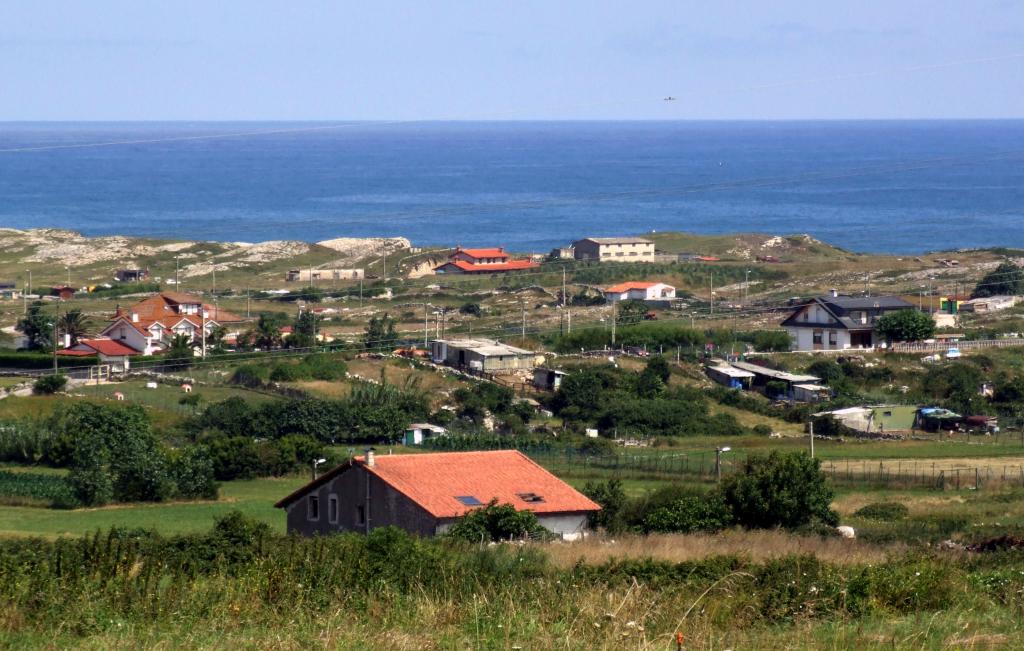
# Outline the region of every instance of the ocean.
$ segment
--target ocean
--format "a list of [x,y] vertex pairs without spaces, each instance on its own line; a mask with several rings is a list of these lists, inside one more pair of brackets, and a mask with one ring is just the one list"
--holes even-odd
[[954,248],[1024,245],[1024,121],[827,121],[819,122],[595,122],[199,123],[0,123],[0,227],[61,227],[92,235],[126,235],[250,242],[281,239],[313,241],[345,236],[406,236],[416,245],[500,245],[516,251],[543,251],[581,237],[654,231],[804,233],[854,251],[903,254]]

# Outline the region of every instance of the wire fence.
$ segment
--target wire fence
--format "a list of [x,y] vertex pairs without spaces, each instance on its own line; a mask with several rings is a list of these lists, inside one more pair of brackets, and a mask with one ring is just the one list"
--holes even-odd
[[[719,476],[726,477],[741,470],[748,456],[742,453],[717,454],[713,452],[588,455],[571,449],[566,451],[524,449],[523,452],[551,471],[567,477],[603,479],[669,480],[716,481]],[[939,490],[979,490],[991,486],[1024,487],[1024,464],[1000,464],[995,457],[990,463],[969,467],[952,467],[952,461],[930,460],[824,460],[820,469],[834,485],[892,488],[929,488]]]

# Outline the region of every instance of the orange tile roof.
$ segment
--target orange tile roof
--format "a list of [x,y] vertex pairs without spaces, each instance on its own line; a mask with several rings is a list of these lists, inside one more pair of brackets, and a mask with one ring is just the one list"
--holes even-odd
[[110,356],[124,356],[141,354],[140,352],[117,341],[107,338],[96,338],[92,339],[81,339],[74,347],[57,351],[57,355],[74,356],[88,356],[100,353]]
[[483,248],[462,248],[460,247],[456,249],[456,254],[461,252],[471,257],[478,258],[492,258],[496,257],[507,258],[510,256],[501,247]]
[[[170,328],[184,318],[194,325],[201,326],[201,317],[197,315],[187,315],[179,313],[177,306],[183,304],[200,304],[208,314],[207,319],[218,323],[239,322],[245,319],[228,311],[202,302],[201,298],[178,292],[164,292],[150,297],[130,307],[126,312],[122,312],[119,316],[124,317],[140,330],[148,328],[156,322],[165,327]],[[138,322],[132,322],[130,316],[132,312],[138,315]]]
[[648,289],[654,286],[665,283],[649,282],[642,282],[632,281],[618,284],[608,288],[605,291],[609,293],[620,293],[635,289]]
[[[467,505],[458,500],[459,496],[473,497],[483,505],[496,498],[500,504],[511,504],[518,510],[527,510],[540,514],[565,513],[600,510],[600,506],[517,450],[389,455],[376,455],[374,467],[366,467],[363,457],[356,457],[279,501],[275,506],[285,507],[315,487],[325,483],[353,465],[362,466],[437,518],[456,518],[478,507]],[[540,497],[541,501],[526,502],[520,495],[531,493]]]
[[539,263],[526,260],[513,260],[502,263],[478,264],[471,263],[461,260],[455,260],[441,265],[434,270],[441,269],[447,266],[454,266],[467,273],[491,273],[521,270],[539,267]]

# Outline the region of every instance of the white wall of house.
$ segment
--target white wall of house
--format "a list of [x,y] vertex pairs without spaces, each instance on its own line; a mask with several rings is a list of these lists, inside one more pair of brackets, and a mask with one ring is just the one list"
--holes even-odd
[[[790,336],[792,349],[798,351],[833,350],[844,350],[852,347],[849,331],[839,328],[828,328],[796,327],[790,326],[786,328]],[[814,342],[816,332],[820,337],[819,343]]]
[[[545,528],[563,539],[574,540],[582,536],[587,530],[587,515],[583,513],[573,513],[569,514],[538,515],[538,522]],[[454,522],[445,522],[437,526],[435,534],[440,535],[445,533],[453,526]]]
[[641,289],[637,288],[628,290],[624,292],[605,293],[605,297],[608,302],[617,302],[627,300],[662,300],[676,297],[675,288],[666,284],[659,283],[651,287]]
[[123,322],[116,322],[103,331],[101,334],[141,352],[145,355],[150,355],[154,353],[157,348],[152,338],[141,333],[138,329],[127,323]]

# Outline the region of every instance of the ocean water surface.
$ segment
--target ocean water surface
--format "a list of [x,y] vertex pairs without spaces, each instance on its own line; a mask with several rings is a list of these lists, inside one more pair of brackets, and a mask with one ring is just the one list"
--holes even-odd
[[293,239],[312,241],[344,236],[406,236],[419,245],[503,245],[516,251],[543,250],[585,236],[659,231],[805,233],[855,251],[905,253],[963,247],[1024,246],[1024,121],[848,122],[183,123],[0,123],[0,227],[64,227],[92,235],[118,234],[230,241]]

